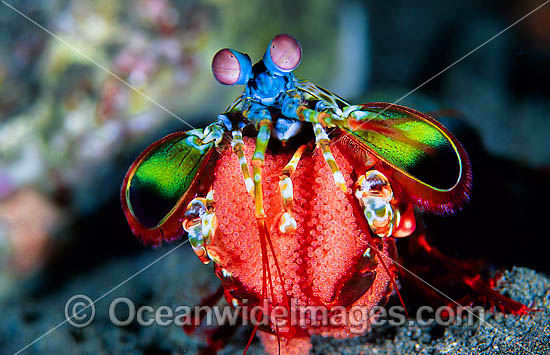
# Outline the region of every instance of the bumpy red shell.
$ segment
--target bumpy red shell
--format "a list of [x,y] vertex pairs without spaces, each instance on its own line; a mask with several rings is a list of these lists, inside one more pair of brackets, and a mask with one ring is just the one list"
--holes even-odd
[[[295,299],[300,305],[351,306],[360,305],[368,309],[385,302],[391,290],[390,278],[384,266],[377,259],[373,250],[370,259],[363,256],[369,245],[375,245],[387,255],[394,257],[394,243],[389,239],[383,243],[381,238],[371,236],[363,214],[351,196],[346,196],[335,184],[331,172],[321,154],[316,152],[304,154],[292,178],[294,186],[294,213],[298,229],[294,232],[283,234],[277,228],[278,219],[283,211],[278,184],[281,171],[292,156],[292,152],[272,154],[268,151],[263,172],[264,204],[275,255],[268,253],[276,304],[284,304],[283,289],[275,264],[275,257],[283,275],[287,297]],[[222,279],[228,301],[247,299],[250,306],[262,300],[262,262],[260,238],[254,212],[254,202],[246,191],[238,160],[231,148],[225,148],[214,168],[214,198],[219,227],[208,250],[216,254],[220,261],[218,272]],[[282,344],[289,350],[306,349],[310,344],[308,339],[311,334],[321,334],[339,337],[349,334],[349,327],[308,327],[287,330],[281,334]],[[334,145],[333,153],[349,188],[353,187],[354,169],[349,158]],[[264,334],[262,338],[268,351],[277,352],[277,337]],[[255,144],[254,139],[246,139],[245,153],[250,163]],[[231,277],[221,277],[221,268],[230,273]],[[386,264],[393,274],[391,263],[385,260]]]

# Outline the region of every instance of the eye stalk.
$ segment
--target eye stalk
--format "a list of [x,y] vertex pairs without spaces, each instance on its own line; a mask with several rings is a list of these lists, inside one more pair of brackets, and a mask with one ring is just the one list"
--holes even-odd
[[252,73],[252,65],[249,56],[232,49],[225,48],[216,53],[212,61],[212,71],[214,76],[217,81],[224,85],[239,85],[246,84],[250,78]]
[[264,55],[263,61],[265,66],[271,73],[282,76],[286,75],[296,69],[300,63],[302,56],[302,49],[300,43],[292,36],[285,34],[279,34],[270,43]]

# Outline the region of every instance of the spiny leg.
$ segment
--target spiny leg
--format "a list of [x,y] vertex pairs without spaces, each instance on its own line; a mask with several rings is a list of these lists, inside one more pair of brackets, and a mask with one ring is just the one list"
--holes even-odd
[[263,205],[263,201],[262,178],[261,174],[265,159],[265,154],[273,126],[271,114],[267,107],[261,104],[256,103],[252,103],[243,109],[242,114],[248,121],[250,123],[254,125],[258,132],[256,140],[256,145],[252,160],[253,172],[255,211],[255,216],[257,220],[264,219],[266,217]]
[[330,141],[328,136],[322,125],[319,123],[314,123],[313,127],[316,139],[316,143],[320,148],[323,154],[324,158],[332,172],[335,183],[339,186],[344,193],[347,193],[347,189],[344,178],[338,166],[330,149]]
[[292,175],[295,171],[298,163],[307,145],[301,145],[294,154],[288,164],[284,167],[280,176],[279,186],[283,203],[283,207],[284,211],[279,222],[279,230],[283,233],[294,231],[297,226],[292,214],[293,204],[293,186],[291,178]]
[[358,119],[362,118],[365,114],[365,112],[361,110],[361,105],[347,106],[341,109],[337,108],[333,108],[326,110],[319,111],[311,109],[306,106],[301,105],[296,108],[296,115],[299,120],[314,123],[321,123],[325,127],[330,127],[348,128],[348,121],[344,118],[351,117]]
[[330,149],[330,140],[323,127],[337,127],[340,119],[332,113],[313,110],[306,106],[300,105],[296,97],[292,96],[286,99],[283,105],[283,113],[290,117],[296,118],[301,121],[313,123],[313,127],[316,138],[316,144],[319,146],[323,153],[324,158],[332,172],[335,183],[339,186],[344,193],[347,193],[347,188],[342,174],[338,167],[338,166]]
[[[272,300],[275,300],[274,290],[272,280],[267,251],[268,245],[272,253],[275,264],[281,283],[283,290],[283,298],[286,298],[286,292],[284,289],[284,280],[275,255],[276,255],[269,234],[269,230],[265,220],[266,215],[263,204],[262,170],[265,160],[265,155],[273,126],[270,113],[266,108],[260,105],[256,105],[242,113],[247,119],[257,127],[258,133],[256,141],[256,145],[252,160],[254,187],[255,215],[258,225],[260,237],[261,251],[263,268],[263,280],[262,291],[263,297],[267,298],[267,279],[269,282]],[[248,167],[244,159],[244,165],[241,160],[241,168],[246,179],[248,171]],[[236,136],[241,138],[241,149],[237,148],[236,152],[239,156],[238,150],[242,153],[242,146],[244,146],[240,133]],[[238,145],[237,143],[234,148]]]
[[284,291],[284,280],[277,261],[269,233],[269,228],[266,224],[265,217],[266,217],[263,202],[262,175],[262,170],[265,160],[265,155],[273,126],[270,112],[265,106],[258,104],[252,104],[251,106],[243,110],[243,114],[256,128],[258,132],[255,149],[252,160],[254,187],[255,215],[258,226],[260,239],[263,271],[262,294],[264,298],[267,298],[267,291],[268,281],[270,287],[272,300],[275,300],[274,291],[267,252],[267,246],[271,249],[277,271],[279,275],[283,289],[283,297],[286,298],[286,291]]
[[[262,174],[262,169],[265,159],[265,155],[271,134],[273,125],[270,119],[264,118],[258,124],[258,133],[256,143],[256,147],[253,156],[252,162],[254,178],[255,196],[255,213],[259,229],[263,263],[263,278],[262,293],[264,298],[267,299],[267,286],[269,286],[272,302],[276,301],[275,292],[272,280],[272,276],[267,251],[269,247],[273,257],[276,270],[279,277],[282,289],[282,294],[284,303],[290,306],[286,295],[284,278],[276,258],[276,255],[270,235],[269,228],[266,224],[265,217],[266,217],[263,205]],[[277,334],[279,330],[277,322],[275,325]]]
[[256,141],[256,145],[252,160],[253,172],[254,187],[255,213],[257,218],[265,218],[265,213],[263,205],[262,173],[262,169],[265,161],[265,154],[270,137],[272,128],[272,123],[269,119],[260,120],[258,127],[259,127]]
[[217,220],[215,215],[214,204],[214,191],[211,187],[205,198],[206,206],[206,211],[202,219],[202,232],[207,245],[210,243],[217,227]]
[[238,158],[247,191],[254,197],[253,191],[254,187],[254,184],[251,177],[250,178],[250,173],[247,161],[244,152],[244,143],[241,131],[237,130],[232,131],[232,135],[233,139],[232,140],[231,145]]
[[341,119],[336,119],[334,115],[327,112],[317,111],[309,108],[305,106],[298,106],[296,110],[296,118],[302,121],[314,123],[321,123],[323,127],[337,127],[341,125]]
[[320,123],[325,127],[333,127],[337,126],[337,121],[341,120],[341,113],[339,108],[329,108],[324,105],[317,103],[316,108],[320,108],[320,110],[315,110],[303,105],[303,100],[300,94],[295,91],[291,91],[284,95],[282,101],[282,106],[281,110],[284,116],[296,119],[303,122]]
[[[277,261],[276,255],[270,235],[269,228],[266,223],[265,217],[266,217],[263,205],[262,176],[262,170],[265,159],[265,155],[273,126],[270,112],[265,106],[258,104],[253,104],[242,111],[242,114],[249,122],[255,126],[258,132],[255,149],[252,160],[254,187],[255,215],[259,231],[261,249],[263,274],[262,291],[262,296],[267,300],[267,287],[269,283],[272,301],[276,301],[267,251],[268,246],[271,251],[274,261],[275,267],[279,276],[282,289],[282,295],[286,305],[290,307],[284,286],[285,282],[281,270]],[[276,329],[278,334],[278,326],[276,323]],[[256,324],[255,330],[258,328]]]

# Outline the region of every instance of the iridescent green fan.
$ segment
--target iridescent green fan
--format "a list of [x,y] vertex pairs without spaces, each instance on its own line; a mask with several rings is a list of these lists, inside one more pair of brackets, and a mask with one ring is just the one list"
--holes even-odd
[[367,151],[397,172],[396,179],[405,187],[415,203],[424,208],[436,212],[449,213],[468,199],[471,182],[471,167],[466,153],[456,138],[437,121],[426,115],[406,107],[384,103],[370,103],[361,106],[359,110],[353,111],[347,119],[345,133],[359,148]]
[[197,136],[188,134],[190,132],[178,132],[165,137],[148,147],[134,162],[126,175],[121,192],[121,198],[124,212],[132,230],[145,244],[160,244],[162,240],[171,240],[179,237],[184,233],[181,223],[183,212],[194,195],[198,186],[199,178],[213,151],[214,143],[208,144],[202,144]]

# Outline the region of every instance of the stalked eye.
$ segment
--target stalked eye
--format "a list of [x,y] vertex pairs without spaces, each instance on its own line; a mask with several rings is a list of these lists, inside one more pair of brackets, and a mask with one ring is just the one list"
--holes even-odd
[[300,63],[302,55],[302,50],[298,41],[290,35],[284,34],[279,34],[270,43],[268,48],[264,56],[264,63],[267,69],[274,74],[280,75],[284,75],[296,69]]
[[225,85],[246,84],[251,76],[252,70],[251,60],[247,55],[234,50],[225,48],[217,52],[212,61],[212,72],[217,81]]

